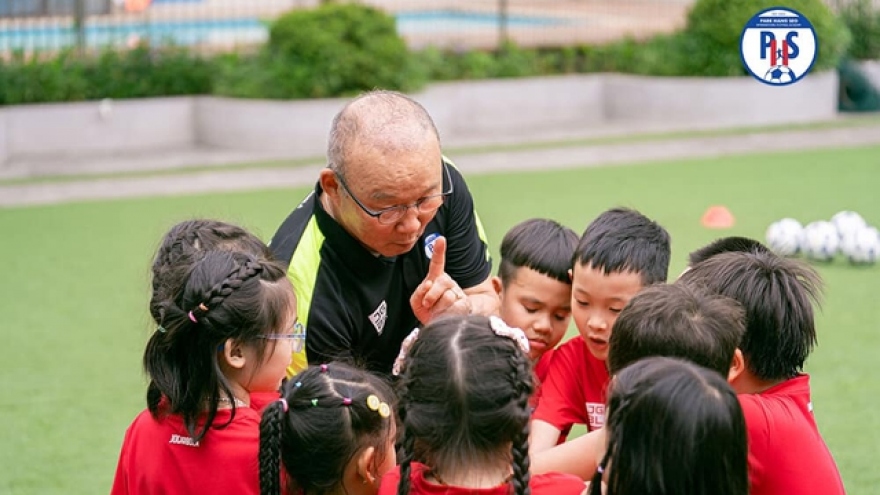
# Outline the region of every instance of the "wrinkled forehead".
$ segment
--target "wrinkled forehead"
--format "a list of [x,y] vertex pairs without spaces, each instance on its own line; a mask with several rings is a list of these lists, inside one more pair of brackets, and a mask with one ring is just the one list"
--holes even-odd
[[421,133],[418,139],[398,139],[388,138],[368,139],[358,138],[353,141],[346,154],[345,165],[345,179],[359,191],[375,199],[384,199],[389,196],[404,197],[414,194],[422,194],[433,189],[442,187],[442,156],[439,143],[432,133]]

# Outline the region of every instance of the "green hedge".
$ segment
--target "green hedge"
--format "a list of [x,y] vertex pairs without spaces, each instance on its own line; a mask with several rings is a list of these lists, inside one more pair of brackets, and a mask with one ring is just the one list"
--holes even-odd
[[212,93],[213,62],[198,57],[181,48],[167,47],[155,51],[143,45],[123,52],[108,50],[94,56],[79,56],[72,51],[65,51],[51,58],[27,57],[20,53],[15,54],[10,60],[0,61],[0,105],[70,101],[94,100],[104,98],[140,98],[152,96],[168,96]]
[[95,56],[78,56],[72,51],[65,51],[51,58],[26,57],[20,52],[7,61],[0,60],[0,105],[92,100],[106,98],[128,98],[201,94],[212,93],[213,69],[214,63],[194,55],[181,48],[167,47],[160,49],[150,49],[146,44],[130,50],[124,51],[107,50]]
[[314,9],[294,10],[280,17],[271,25],[269,41],[256,57],[247,58],[229,57],[225,59],[219,74],[216,93],[224,96],[275,98],[304,98],[327,97],[351,94],[379,87],[407,91],[419,88],[425,81],[413,62],[404,40],[397,33],[394,18],[375,8],[358,4],[326,3]]
[[858,60],[880,60],[880,9],[875,8],[873,0],[847,0],[840,12],[841,18],[852,34],[852,42],[848,55],[852,58]]
[[[326,3],[314,9],[294,10],[271,23],[269,41],[254,54],[225,54],[205,59],[179,47],[151,47],[143,45],[132,50],[108,51],[85,57],[68,51],[48,59],[18,55],[0,63],[0,105],[156,96],[206,94],[250,98],[284,99],[345,96],[378,87],[410,92],[420,89],[428,81],[515,77],[572,73],[617,72],[658,76],[737,76],[746,74],[740,59],[739,40],[746,21],[759,11],[775,5],[777,0],[697,0],[682,32],[654,37],[644,42],[627,39],[601,46],[578,46],[553,49],[523,49],[509,43],[498,50],[461,52],[432,48],[412,53],[397,33],[393,18],[376,9],[358,4]],[[820,41],[818,58],[813,71],[835,68],[847,49],[852,31],[856,41],[851,55],[880,58],[880,13],[869,19],[856,10],[844,10],[839,19],[819,0],[789,0],[785,5],[801,12],[813,23]],[[854,0],[858,8],[866,8],[863,0]]]
[[812,23],[819,42],[818,56],[812,70],[817,72],[837,67],[849,45],[850,35],[845,25],[829,8],[823,0],[787,0],[783,3],[776,0],[697,0],[689,13],[683,35],[687,46],[687,57],[682,59],[681,75],[708,76],[734,76],[747,74],[741,62],[739,43],[743,29],[748,20],[760,11],[777,6],[781,3],[786,7],[798,11]]

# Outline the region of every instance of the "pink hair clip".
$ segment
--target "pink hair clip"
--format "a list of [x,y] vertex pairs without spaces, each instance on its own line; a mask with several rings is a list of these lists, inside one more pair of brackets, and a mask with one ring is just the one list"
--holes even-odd
[[346,397],[344,398],[343,399],[343,405],[347,406],[351,405],[353,399]]
[[328,365],[326,364],[321,364],[320,367],[321,372],[327,372],[328,370]]
[[189,311],[188,314],[189,319],[193,322],[195,323],[199,323],[198,322],[192,311]]
[[285,413],[288,412],[288,404],[286,400],[287,399],[281,398],[278,401],[282,404],[282,408]]
[[501,318],[493,315],[489,317],[491,328],[496,335],[506,337],[512,339],[520,348],[523,352],[528,353],[530,349],[529,341],[521,329],[508,326]]
[[393,364],[392,373],[394,376],[398,376],[402,371],[404,361],[414,343],[417,339],[419,334],[419,328],[417,327],[405,338],[401,344],[400,352],[399,353]]

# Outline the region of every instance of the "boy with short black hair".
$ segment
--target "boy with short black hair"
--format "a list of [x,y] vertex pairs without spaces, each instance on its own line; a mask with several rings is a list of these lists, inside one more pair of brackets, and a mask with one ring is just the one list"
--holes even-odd
[[702,289],[684,284],[663,284],[646,288],[632,299],[615,322],[609,345],[608,362],[609,373],[613,376],[625,367],[641,359],[649,357],[671,357],[684,359],[717,372],[727,379],[738,346],[745,332],[745,314],[740,304],[730,298],[710,293]]
[[821,290],[821,279],[816,271],[802,262],[759,251],[747,253],[736,252],[718,254],[693,266],[677,283],[698,285],[736,300],[744,307],[746,316],[746,331],[740,346],[743,361],[733,367],[729,381],[739,395],[748,428],[751,495],[787,493],[819,493],[837,495],[846,493],[834,460],[819,432],[814,417],[810,394],[809,375],[803,373],[803,364],[817,342],[812,304],[818,300]]
[[739,236],[729,236],[717,239],[706,245],[691,252],[688,257],[688,266],[690,267],[715,255],[727,252],[771,252],[769,248],[760,242],[751,238]]
[[571,283],[569,272],[572,257],[578,242],[578,236],[573,230],[549,219],[533,218],[517,224],[505,234],[500,247],[500,260],[498,276],[493,278],[493,286],[501,299],[500,316],[510,326],[521,328],[529,339],[530,345],[529,357],[534,364],[534,371],[540,385],[546,377],[553,350],[564,336],[569,324],[571,313]]
[[572,263],[572,315],[581,337],[570,340],[557,349],[543,387],[541,398],[533,417],[531,437],[531,452],[536,453],[556,445],[561,435],[566,435],[573,424],[584,424],[592,431],[604,425],[605,390],[609,377],[605,363],[611,331],[618,314],[643,287],[666,281],[670,255],[670,240],[668,232],[661,226],[635,210],[624,208],[614,208],[604,212],[587,227],[578,244]]
[[[608,362],[609,373],[613,376],[626,367],[642,359],[652,357],[667,357],[680,358],[715,371],[728,379],[734,363],[742,362],[742,357],[737,348],[745,331],[745,314],[740,304],[732,299],[684,284],[658,284],[644,289],[629,302],[615,322],[609,343]],[[606,444],[603,430],[597,430],[552,449],[546,450],[533,457],[532,470],[537,473],[558,471],[576,475],[585,480],[591,479],[605,452]]]

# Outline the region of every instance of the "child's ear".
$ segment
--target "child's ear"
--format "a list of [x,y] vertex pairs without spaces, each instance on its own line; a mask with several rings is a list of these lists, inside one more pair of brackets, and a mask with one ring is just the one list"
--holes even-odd
[[502,295],[503,287],[502,281],[501,281],[500,277],[496,276],[495,276],[491,278],[491,283],[494,290],[499,297]]
[[741,350],[738,347],[735,351],[728,374],[727,380],[736,391],[736,382],[745,370],[745,364],[743,355]]
[[246,363],[246,359],[242,348],[242,344],[232,339],[227,339],[222,348],[223,357],[229,366],[233,368],[240,369],[244,367]]
[[373,484],[377,482],[379,478],[375,472],[376,460],[376,449],[373,447],[367,447],[361,451],[357,458],[357,474],[362,479],[364,484]]

